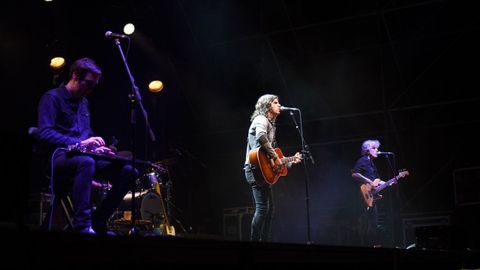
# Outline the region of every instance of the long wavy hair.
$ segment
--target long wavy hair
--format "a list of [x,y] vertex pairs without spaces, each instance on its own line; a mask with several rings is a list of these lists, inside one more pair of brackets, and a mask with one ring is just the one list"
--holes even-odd
[[258,98],[257,103],[256,103],[254,112],[252,114],[250,121],[254,121],[253,120],[256,116],[261,115],[267,116],[267,114],[271,106],[271,103],[276,99],[278,99],[278,96],[271,94],[265,94]]

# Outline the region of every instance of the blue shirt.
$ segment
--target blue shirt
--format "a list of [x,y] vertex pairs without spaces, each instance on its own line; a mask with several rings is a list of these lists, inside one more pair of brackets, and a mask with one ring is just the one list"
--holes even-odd
[[39,103],[38,112],[38,117],[39,139],[44,144],[51,150],[60,147],[66,147],[80,142],[94,135],[90,126],[90,117],[88,101],[85,97],[73,97],[64,86],[59,86],[61,87],[50,90],[43,95]]
[[353,173],[359,173],[364,176],[373,181],[374,179],[379,178],[379,175],[376,167],[372,160],[368,158],[368,155],[365,155],[358,159],[356,163],[351,171]]

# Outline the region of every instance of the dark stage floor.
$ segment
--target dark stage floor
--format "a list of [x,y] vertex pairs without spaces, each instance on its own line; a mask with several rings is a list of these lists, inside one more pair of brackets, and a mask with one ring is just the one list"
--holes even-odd
[[77,268],[86,266],[133,267],[141,267],[172,268],[176,266],[200,264],[250,269],[259,266],[324,266],[347,267],[354,269],[366,267],[370,269],[412,269],[420,267],[424,269],[472,269],[480,267],[480,252],[468,250],[436,250],[373,248],[331,246],[275,243],[257,243],[214,239],[207,236],[166,237],[156,236],[108,236],[88,235],[65,232],[46,232],[29,229],[19,229],[14,226],[3,225],[0,233],[4,248],[2,261],[17,268],[25,269],[56,266],[67,266]]

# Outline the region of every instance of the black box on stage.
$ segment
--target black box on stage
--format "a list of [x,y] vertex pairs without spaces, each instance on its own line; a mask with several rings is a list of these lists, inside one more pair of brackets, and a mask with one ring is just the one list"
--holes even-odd
[[455,204],[459,206],[480,204],[480,167],[473,167],[469,168],[456,169],[453,173],[454,185]]
[[251,223],[253,217],[254,211],[254,207],[238,207],[236,208],[225,208],[223,212],[223,232],[226,237],[233,240],[238,240],[247,241],[250,239]]
[[24,218],[24,222],[28,225],[41,226],[47,214],[50,210],[51,206],[51,193],[38,192],[40,193],[35,193],[29,194],[28,202],[26,212]]
[[461,231],[457,227],[449,225],[439,225],[435,226],[428,226],[418,227],[415,229],[416,241],[416,248],[425,249],[436,249],[445,250],[460,249],[465,246],[464,240],[465,238]]
[[[417,233],[417,228],[432,228],[436,226],[447,226],[451,224],[450,215],[432,216],[424,216],[417,213],[412,216],[407,218],[403,218],[403,244],[405,248],[417,242],[418,238]],[[420,238],[423,237],[421,231],[420,233]],[[418,229],[420,231],[423,229]]]

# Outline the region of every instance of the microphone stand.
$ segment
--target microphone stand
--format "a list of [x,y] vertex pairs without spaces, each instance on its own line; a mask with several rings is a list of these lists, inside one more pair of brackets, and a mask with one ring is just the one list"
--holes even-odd
[[132,179],[132,198],[131,203],[132,211],[130,235],[134,235],[138,233],[135,228],[136,220],[136,206],[135,202],[136,180],[136,136],[136,105],[138,105],[144,117],[146,126],[149,132],[150,138],[155,143],[155,136],[152,130],[149,122],[147,113],[143,105],[141,96],[136,85],[132,74],[130,70],[125,56],[123,52],[119,38],[115,38],[115,44],[118,49],[123,62],[132,85],[132,93],[128,95],[130,99],[131,110],[130,119],[131,128],[132,154],[132,163],[133,175],[134,179]]
[[[308,146],[305,141],[303,134],[303,122],[301,112],[302,111],[298,109],[300,121],[300,126],[297,122],[293,112],[290,110],[290,114],[293,120],[296,129],[299,133],[301,140],[301,145],[302,149],[301,152],[305,159],[306,160],[310,160],[313,165],[315,163]],[[312,244],[311,238],[310,219],[309,195],[309,176],[307,168],[306,162],[303,162],[304,166],[305,176],[305,192],[306,212],[307,234],[307,244]]]
[[[387,162],[393,174],[393,177],[397,177],[396,160],[395,155],[393,152],[391,155],[392,157],[392,161],[389,156],[388,154],[386,157],[388,162]],[[398,212],[394,209],[396,208],[395,204],[392,199],[390,202],[390,210],[394,220],[393,219],[391,225],[392,223],[393,228],[392,228],[395,233],[395,227],[397,216],[394,214],[392,214]],[[396,192],[396,197],[398,203],[398,196],[399,198],[398,189],[397,187]],[[394,182],[396,184],[398,180],[397,178]]]

